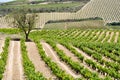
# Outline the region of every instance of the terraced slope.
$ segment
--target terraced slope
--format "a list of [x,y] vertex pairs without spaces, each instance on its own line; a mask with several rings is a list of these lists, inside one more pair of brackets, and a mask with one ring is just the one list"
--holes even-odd
[[[55,12],[49,13],[41,13],[37,14],[39,15],[37,24],[36,25],[37,28],[43,28],[46,22],[50,21],[51,20],[59,20],[74,19],[80,19],[87,18],[96,17],[100,17],[104,19],[105,23],[116,22],[118,22],[120,19],[120,15],[119,17],[120,11],[119,13],[120,8],[119,5],[120,7],[120,1],[118,0],[113,0],[115,1],[111,0],[92,0],[86,4],[83,8],[76,13],[61,12],[59,13],[57,12],[53,13]],[[0,17],[0,27],[11,27],[9,23],[8,25],[8,23],[4,17]],[[11,21],[11,19],[8,19],[8,21]]]
[[84,29],[93,28],[106,28],[104,25],[104,21],[102,20],[89,20],[87,21],[73,22],[64,22],[52,23],[44,24],[46,25],[42,28],[45,29],[64,29],[77,28],[86,28]]
[[[61,20],[69,19],[73,18],[69,16],[72,16],[70,15],[75,13],[70,13],[65,12],[63,13],[56,12],[52,13],[38,13],[38,19],[36,25],[37,28],[43,28],[46,22],[48,22],[50,20]],[[0,27],[4,27],[2,28],[7,27],[13,27],[12,24],[12,19],[10,18],[0,17]]]
[[119,16],[120,12],[119,13],[120,8],[119,5],[120,7],[120,0],[91,0],[90,2],[85,5],[82,9],[77,12],[77,15],[82,17],[82,18],[97,17],[102,17],[103,18],[105,22],[118,22],[120,19],[120,14]]

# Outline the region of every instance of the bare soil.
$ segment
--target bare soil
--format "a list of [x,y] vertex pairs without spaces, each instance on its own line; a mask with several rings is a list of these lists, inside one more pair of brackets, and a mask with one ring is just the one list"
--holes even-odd
[[61,61],[59,57],[58,57],[56,52],[52,50],[54,49],[51,48],[51,46],[44,42],[41,42],[42,45],[45,51],[46,55],[52,59],[55,63],[57,63],[58,66],[67,73],[71,75],[75,78],[77,78],[81,77],[81,76],[74,73],[68,65]]
[[4,40],[0,40],[0,55],[3,50],[4,44]]
[[60,44],[57,44],[57,47],[61,50],[69,57],[74,61],[79,62],[79,59],[75,56],[74,55],[74,54],[70,52],[70,51]]
[[89,35],[90,31],[89,31],[83,36],[86,37]]
[[101,42],[103,43],[105,40],[109,35],[109,30],[107,33],[106,31],[106,36],[105,37]]
[[86,65],[82,64],[78,58],[79,57],[77,57],[66,48],[63,46],[59,44],[57,44],[57,47],[62,50],[63,50],[64,53],[73,60],[73,61],[78,62],[83,66],[84,66],[90,70],[90,71],[94,71]]
[[44,76],[48,79],[50,78],[54,78],[55,77],[52,73],[51,71],[47,66],[40,56],[37,48],[34,42],[26,42],[27,49],[28,53],[28,56],[34,65],[36,70],[37,71],[41,72],[43,75]]
[[[96,71],[89,67],[85,62],[81,63],[80,61],[76,56],[72,53],[65,47],[60,44],[57,44],[57,47],[62,50],[63,50],[64,53],[68,56],[74,61],[79,62],[80,64],[81,65],[88,69],[92,72],[96,72]],[[78,52],[82,52],[83,56],[89,59],[91,59],[95,61],[95,60],[90,57],[81,51]],[[100,77],[105,77],[103,75],[99,74]]]
[[100,31],[98,31],[94,37],[91,39],[95,39],[100,33]]
[[22,64],[22,59],[20,49],[20,42],[18,41],[10,41],[9,51],[7,63],[5,72],[4,73],[3,80],[24,80],[24,74]]
[[98,41],[105,32],[104,30],[99,36],[97,40],[95,41]]
[[117,43],[119,34],[119,32],[116,32],[116,34],[114,42]]
[[80,36],[86,35],[84,34],[88,31],[85,31],[81,33]]
[[74,38],[78,36],[80,32],[81,34],[81,32],[80,30],[79,32],[75,32],[73,36]]
[[114,34],[114,33],[113,31],[110,35],[110,37],[108,41],[110,43],[112,38]]

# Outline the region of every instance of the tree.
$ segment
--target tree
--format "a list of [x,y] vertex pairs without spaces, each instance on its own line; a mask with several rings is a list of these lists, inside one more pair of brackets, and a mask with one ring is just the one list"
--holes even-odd
[[28,14],[28,10],[24,9],[23,9],[19,11],[12,12],[12,15],[11,15],[13,19],[13,23],[12,21],[13,26],[19,28],[23,33],[24,31],[26,41],[29,40],[28,38],[31,31],[35,26],[37,15],[34,13],[32,13]]

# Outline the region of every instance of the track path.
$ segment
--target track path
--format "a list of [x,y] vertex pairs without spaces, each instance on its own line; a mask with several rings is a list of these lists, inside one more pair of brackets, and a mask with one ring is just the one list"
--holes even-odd
[[114,42],[117,43],[119,35],[119,32],[116,32],[116,34]]
[[51,46],[46,43],[42,41],[41,43],[45,52],[47,56],[51,58],[55,63],[57,63],[58,66],[61,66],[59,67],[67,73],[71,75],[75,78],[78,78],[82,76],[80,75],[78,75],[73,72],[68,66],[69,65],[64,64],[66,63],[61,62],[61,61],[57,55],[56,52],[53,51],[51,47]]
[[73,36],[74,39],[76,37],[79,36],[79,34],[83,31],[77,31],[79,32],[75,32]]
[[[81,63],[80,64],[81,65],[88,69],[92,72],[97,72],[88,66],[87,65],[84,61],[84,63],[79,62],[81,61],[77,58],[79,57],[77,57],[72,53],[65,47],[60,44],[57,44],[57,47],[62,50],[63,50],[64,53],[68,56],[74,61]],[[88,56],[83,52],[79,50],[79,51],[77,50],[79,49],[75,48],[78,52],[81,52],[83,56],[89,59],[91,59],[95,61],[95,60]],[[99,75],[102,79],[104,76],[100,74]]]
[[102,36],[103,34],[104,36],[105,31],[101,32],[101,33],[96,41],[99,41]]
[[70,35],[67,36],[69,37],[73,36],[72,37],[79,31],[77,30],[73,31]]
[[8,57],[6,68],[3,78],[3,80],[24,80],[24,74],[22,64],[22,60],[20,46],[20,42],[18,41],[10,41],[10,43]]
[[[72,46],[76,51],[83,55],[85,59],[90,59],[94,62],[96,62],[100,65],[102,64],[100,64],[93,58],[88,55],[86,55],[88,54],[84,52],[78,48],[77,48],[73,46]],[[112,62],[113,61],[109,59],[104,56],[101,58],[106,61]]]
[[100,32],[99,30],[93,38],[92,37],[93,42],[95,38],[99,36]]
[[44,75],[47,79],[51,78],[54,78],[55,77],[52,73],[50,69],[47,67],[45,63],[40,56],[37,48],[34,42],[26,42],[27,49],[28,53],[28,56],[34,65],[36,70],[37,71],[38,71],[43,74],[43,77]]
[[4,40],[0,40],[0,55],[3,50],[2,48],[4,47]]
[[107,30],[106,35],[102,41],[101,42],[103,43],[109,35],[110,32],[108,31]]
[[114,34],[114,32],[111,32],[110,37],[108,41],[110,43]]

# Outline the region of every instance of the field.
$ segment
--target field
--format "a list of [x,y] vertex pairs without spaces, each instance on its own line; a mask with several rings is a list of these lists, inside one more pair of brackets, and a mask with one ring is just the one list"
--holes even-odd
[[[69,29],[67,30],[47,30],[33,31],[30,36],[30,37],[32,41],[26,42],[21,37],[21,40],[19,41],[14,40],[6,37],[6,38],[0,40],[0,70],[0,79],[7,80],[16,80],[14,79],[21,80],[50,80],[48,79],[57,80],[87,80],[87,79],[94,80],[111,80],[115,79],[119,80],[120,78],[120,57],[119,59],[120,53],[120,32],[119,30],[99,29],[84,29],[86,30],[80,29]],[[19,32],[15,29],[0,29],[1,34],[6,34],[6,33],[12,36],[13,34],[17,34]]]
[[[92,20],[88,19],[80,21],[74,21],[75,20],[80,19],[78,20],[83,19],[78,16],[77,18],[73,17],[77,15],[74,13],[62,12],[64,13],[58,12],[54,12],[52,13],[38,13],[38,15],[36,25],[35,27],[38,28],[50,28],[48,27],[53,28],[59,28],[57,27],[62,28],[66,25],[69,27],[79,27],[77,28],[82,27],[88,27],[86,26],[93,27],[104,27],[105,25],[105,24],[104,20],[98,20],[100,19],[96,20],[98,19]],[[13,27],[12,22],[12,18],[6,18],[6,16],[4,17],[0,17],[0,27],[4,27],[2,28],[9,27]],[[59,21],[60,20],[74,20],[72,21],[74,22],[69,22],[65,23],[67,22],[61,22],[63,23],[60,22],[47,24],[47,22],[52,21]]]
[[80,5],[83,4],[79,2],[75,2],[73,3],[63,3],[65,4],[61,3],[55,4],[56,3],[46,4],[34,4],[36,5],[32,4],[34,5],[25,4],[21,5],[23,4],[18,5],[20,4],[16,5],[10,5],[0,6],[0,9],[4,9],[5,7],[5,9],[9,8],[7,9],[11,8],[9,9],[15,8],[13,9],[21,8],[21,7],[34,9],[47,8],[45,9],[49,8],[47,9],[52,8],[62,8],[71,7],[75,7]]
[[84,21],[80,21],[76,22],[78,21],[72,22],[62,22],[50,23],[44,24],[46,25],[42,28],[45,29],[67,29],[76,28],[87,29],[91,28],[89,29],[94,28],[95,30],[95,28],[99,29],[97,28],[106,28],[108,27],[104,26],[104,21],[102,20],[82,20]]
[[[120,80],[120,26],[108,26],[104,24],[111,22],[119,21],[119,9],[118,5],[119,1],[117,0],[113,3],[112,0],[91,0],[87,5],[83,2],[70,2],[60,3],[62,2],[54,3],[56,2],[50,3],[41,3],[30,3],[34,0],[16,0],[18,1],[9,2],[4,4],[0,4],[0,12],[6,14],[13,10],[20,9],[23,5],[25,9],[26,8],[31,8],[36,13],[37,11],[37,19],[34,30],[32,30],[29,36],[30,41],[25,41],[25,34],[20,30],[16,28],[9,28],[14,26],[12,25],[13,18],[8,16],[0,15],[0,80]],[[29,22],[34,20],[29,21],[21,19],[22,23],[18,20],[18,24],[24,24],[20,27],[25,27],[34,24]],[[83,6],[85,5],[81,10],[75,13],[76,10]],[[102,17],[99,20],[98,17]],[[45,13],[38,13],[43,12]],[[83,1],[85,0],[80,0]],[[112,4],[112,9],[111,7]]]
[[113,0],[115,1],[109,0],[92,0],[86,4],[82,9],[77,12],[77,14],[84,18],[95,17],[99,17],[103,18],[106,23],[117,22],[119,22],[119,18],[120,18],[119,14],[119,10],[120,8],[118,3],[120,2],[119,0]]
[[[10,9],[17,8],[16,9],[22,8],[20,7],[23,6],[29,8],[33,8],[34,11],[38,10],[38,12],[40,11],[40,12],[42,11],[38,8],[40,7],[43,11],[45,13],[39,13],[37,14],[39,15],[38,18],[38,23],[36,24],[36,28],[43,28],[48,21],[53,20],[58,20],[75,19],[82,19],[94,17],[99,17],[103,18],[103,19],[105,23],[103,24],[114,22],[119,22],[119,3],[118,5],[119,1],[117,0],[114,1],[114,2],[111,0],[93,0],[89,2],[85,5],[86,4],[82,2],[65,3],[59,3],[55,4],[57,3],[45,4],[38,4],[32,5],[34,4],[30,5],[29,4],[13,5],[1,5],[0,8],[2,11],[0,11],[0,12],[5,11],[12,11]],[[7,22],[5,18],[6,17],[0,17],[0,27],[4,27],[9,26],[11,27]],[[82,7],[82,9],[80,8],[81,9],[77,12],[76,13],[74,11],[76,7],[77,7],[80,6]],[[75,13],[72,13],[71,12],[72,9],[72,12],[73,12]],[[113,6],[113,7],[111,6],[112,4]],[[9,9],[8,9],[6,8],[11,8]],[[84,4],[85,6],[83,7]],[[11,20],[10,18],[9,21]],[[47,26],[49,26],[48,24]],[[44,11],[45,9],[45,12]]]
[[32,12],[38,13],[45,12],[75,12],[81,9],[86,3],[82,2],[83,1],[79,2],[62,2],[58,3],[50,2],[38,2],[37,4],[37,2],[33,4],[32,2],[28,2],[22,1],[24,2],[18,1],[15,1],[6,3],[0,5],[0,14],[5,15],[15,10],[19,10],[25,8],[29,9],[30,14]]
[[[29,5],[29,4],[13,5],[1,5],[0,8],[2,11],[0,11],[0,12],[4,11],[5,11],[5,12],[2,12],[5,14],[6,12],[6,10],[8,14],[8,11],[12,11],[10,10],[15,8],[17,9],[22,8],[22,6],[29,8],[33,8],[34,11],[38,10],[38,21],[36,25],[36,28],[43,28],[45,24],[46,23],[50,20],[60,20],[71,19],[75,19],[74,16],[75,15],[76,15],[75,13],[71,13],[72,9],[74,12],[75,8],[75,7],[82,6],[83,6],[83,3],[81,2],[75,2],[71,3],[57,3],[43,4]],[[6,20],[6,16],[0,16],[0,27],[13,27],[11,23],[12,23],[12,19],[11,18],[7,18]],[[41,9],[44,10],[47,10],[47,13],[46,11],[43,13],[39,13],[39,11],[41,12]],[[62,9],[62,13],[61,11]]]

